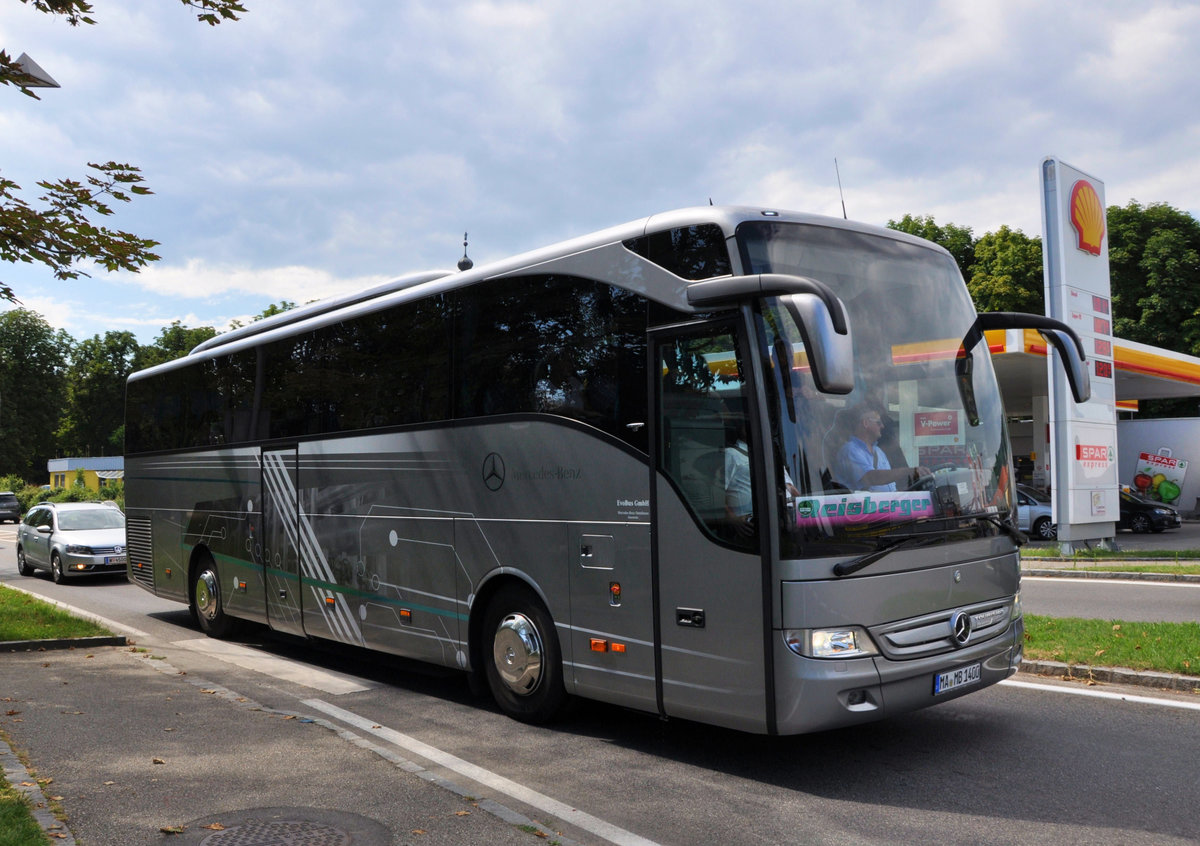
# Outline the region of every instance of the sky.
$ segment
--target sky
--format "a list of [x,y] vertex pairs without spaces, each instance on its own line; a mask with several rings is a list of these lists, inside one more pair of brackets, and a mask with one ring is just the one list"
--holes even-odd
[[1160,0],[877,2],[635,0],[514,2],[438,0],[246,0],[243,19],[211,28],[175,0],[93,0],[94,26],[76,26],[9,0],[0,12],[0,46],[14,58],[25,51],[62,86],[32,99],[0,87],[0,176],[17,182],[33,202],[38,180],[85,177],[87,162],[128,162],[140,167],[153,194],[122,205],[104,224],[159,241],[160,260],[137,274],[82,266],[92,277],[59,282],[42,266],[0,264],[0,277],[26,306],[78,339],[126,330],[148,344],[171,322],[224,329],[282,300],[303,302],[368,287],[412,271],[455,267],[466,231],[476,265],[670,209],[717,202],[842,216],[838,173],[849,218],[881,225],[909,213],[971,228],[978,236],[1004,225],[1040,236],[1039,173],[1042,159],[1052,154],[1105,183],[1107,205],[1167,203],[1200,218],[1200,4]]

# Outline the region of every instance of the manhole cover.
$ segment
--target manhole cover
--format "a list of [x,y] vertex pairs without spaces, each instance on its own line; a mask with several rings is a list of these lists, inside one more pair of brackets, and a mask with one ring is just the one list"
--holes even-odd
[[299,820],[279,821],[254,821],[214,833],[202,841],[202,846],[349,846],[351,839],[348,833],[335,827],[321,823]]
[[307,807],[278,807],[232,811],[192,821],[185,826],[185,833],[169,841],[175,846],[389,846],[393,841],[390,831],[377,821],[354,813]]

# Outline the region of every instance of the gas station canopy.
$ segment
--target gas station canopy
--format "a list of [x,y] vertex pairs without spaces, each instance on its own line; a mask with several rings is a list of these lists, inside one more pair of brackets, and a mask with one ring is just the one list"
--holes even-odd
[[[1158,399],[1200,396],[1200,358],[1130,341],[1113,338],[1115,388],[1118,410],[1136,410],[1136,401],[1140,399]],[[1033,397],[1047,395],[1047,344],[1036,330],[998,330],[985,333],[1007,411],[1010,416],[1029,416],[1033,410]]]

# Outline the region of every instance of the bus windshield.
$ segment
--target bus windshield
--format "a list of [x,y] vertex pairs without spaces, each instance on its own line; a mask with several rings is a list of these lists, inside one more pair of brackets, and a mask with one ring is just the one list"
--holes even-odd
[[849,395],[821,394],[814,383],[800,331],[779,299],[766,298],[759,313],[758,342],[768,376],[769,415],[776,461],[786,482],[781,492],[785,557],[798,556],[799,545],[824,540],[843,542],[939,530],[975,517],[1007,517],[1012,501],[1008,448],[1000,397],[986,342],[975,325],[975,311],[955,264],[947,254],[920,245],[880,235],[795,223],[751,222],[738,227],[738,244],[747,273],[781,273],[811,277],[829,285],[845,304],[854,339],[855,386]]

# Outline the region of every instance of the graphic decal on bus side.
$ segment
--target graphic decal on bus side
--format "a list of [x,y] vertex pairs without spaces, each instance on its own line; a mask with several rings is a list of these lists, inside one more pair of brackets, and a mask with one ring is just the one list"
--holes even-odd
[[314,601],[331,633],[339,640],[365,646],[363,635],[343,593],[331,589],[337,586],[336,578],[316,538],[311,525],[305,515],[300,512],[297,493],[281,453],[263,453],[263,478],[268,493],[285,514],[298,514],[295,525],[289,520],[280,521],[290,543],[298,550],[302,577],[308,585]]

